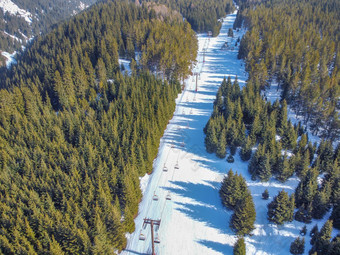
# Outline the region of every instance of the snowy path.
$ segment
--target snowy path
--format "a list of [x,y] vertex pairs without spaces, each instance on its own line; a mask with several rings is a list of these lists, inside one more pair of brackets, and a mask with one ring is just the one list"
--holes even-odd
[[[244,84],[247,77],[241,65],[241,61],[237,60],[237,46],[231,51],[221,50],[222,45],[231,39],[227,37],[228,29],[231,28],[236,17],[236,13],[227,16],[224,20],[220,35],[215,38],[208,38],[205,34],[198,35],[199,45],[198,63],[194,72],[201,72],[198,82],[198,92],[195,93],[196,77],[190,77],[186,82],[186,88],[177,100],[177,107],[173,118],[167,128],[161,142],[158,156],[154,163],[154,173],[145,181],[149,181],[139,208],[139,216],[135,219],[136,231],[128,239],[127,249],[121,254],[151,254],[151,237],[149,224],[144,230],[142,227],[144,218],[161,219],[161,224],[157,232],[162,243],[155,244],[157,254],[226,254],[231,253],[235,238],[233,234],[228,228],[228,214],[222,207],[218,195],[218,189],[223,176],[226,172],[224,160],[219,160],[213,155],[207,154],[205,150],[203,129],[209,118],[212,111],[213,101],[224,76],[238,77],[240,84]],[[147,238],[144,242],[139,240],[140,230]],[[234,44],[241,32],[234,32]],[[203,62],[203,50],[207,46],[204,65]],[[154,193],[159,197],[158,201],[152,200]],[[167,194],[171,194],[172,200],[166,200]],[[164,163],[168,169],[167,173],[163,171]],[[173,169],[178,161],[179,169]]]

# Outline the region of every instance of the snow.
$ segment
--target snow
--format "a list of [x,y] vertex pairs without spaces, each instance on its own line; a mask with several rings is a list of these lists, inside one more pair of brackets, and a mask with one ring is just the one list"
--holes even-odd
[[122,73],[127,72],[128,75],[131,75],[132,71],[131,73],[130,62],[131,62],[130,60],[122,59],[120,58],[118,61],[120,66],[123,65],[125,69],[125,70],[121,72],[124,72]]
[[90,6],[88,5],[87,5],[80,1],[79,8],[80,10],[84,10]]
[[10,0],[1,0],[0,3],[0,8],[2,8],[4,13],[7,12],[8,12],[12,15],[18,15],[24,18],[26,22],[31,23],[32,21],[32,14],[29,12],[25,10],[20,8],[14,3]]
[[5,34],[13,39],[18,41],[21,42],[22,40],[15,36],[10,34],[5,31],[3,31]]
[[16,51],[15,51],[11,54],[7,52],[3,52],[5,51],[1,52],[2,55],[7,58],[6,63],[7,68],[11,68],[9,67],[13,64],[16,64],[17,62],[14,57],[16,55]]
[[[224,159],[219,159],[213,154],[208,154],[205,149],[203,129],[209,119],[213,109],[213,102],[223,78],[230,75],[233,79],[237,76],[241,87],[247,79],[243,61],[237,59],[238,46],[228,50],[221,50],[221,46],[230,39],[227,35],[236,17],[236,12],[224,18],[220,36],[209,39],[206,34],[198,34],[199,47],[198,62],[193,71],[201,73],[198,82],[198,91],[195,93],[196,77],[188,77],[185,88],[176,101],[177,106],[173,117],[170,121],[161,140],[158,156],[154,162],[152,175],[141,177],[141,188],[143,192],[143,198],[139,206],[139,213],[135,219],[136,229],[134,233],[127,235],[128,241],[126,249],[120,253],[124,255],[141,254],[151,254],[151,240],[150,225],[143,227],[143,218],[150,218],[154,220],[161,220],[161,225],[154,231],[159,235],[161,243],[155,245],[156,254],[166,255],[171,254],[231,254],[237,237],[229,228],[229,222],[232,212],[225,209],[221,204],[218,192],[222,179],[231,167],[234,171],[244,176],[253,197],[257,214],[253,235],[245,237],[247,254],[289,254],[289,248],[292,241],[297,237],[304,224],[296,221],[279,226],[269,223],[267,219],[267,205],[279,191],[283,189],[291,195],[300,180],[295,176],[290,178],[284,183],[271,179],[267,182],[252,181],[247,169],[249,164],[241,160],[237,150],[234,163],[229,163]],[[309,242],[309,232],[316,222],[320,229],[330,214],[330,211],[323,219],[307,225],[306,245],[305,254],[311,248]],[[262,200],[262,192],[267,188],[270,196],[269,200]],[[235,38],[242,37],[246,30],[242,29],[238,32],[234,31]],[[147,237],[145,241],[138,240],[141,232]],[[160,198],[157,202],[152,199],[154,193]],[[203,60],[203,48],[207,48],[205,56],[205,63]],[[166,200],[166,194],[171,194],[172,200]],[[167,172],[162,171],[164,165],[168,168]],[[178,162],[179,169],[174,168]],[[334,237],[338,231],[333,231]]]

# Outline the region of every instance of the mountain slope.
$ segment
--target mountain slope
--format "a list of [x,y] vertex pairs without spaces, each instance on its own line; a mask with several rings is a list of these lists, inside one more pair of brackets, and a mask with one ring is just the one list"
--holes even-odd
[[0,0],[0,51],[11,52],[20,48],[20,46],[25,45],[30,38],[44,31],[52,25],[58,22],[78,13],[96,2],[98,0],[71,0],[67,1],[63,0]]

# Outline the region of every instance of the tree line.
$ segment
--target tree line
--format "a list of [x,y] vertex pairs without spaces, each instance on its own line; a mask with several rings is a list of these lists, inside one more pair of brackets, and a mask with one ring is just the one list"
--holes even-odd
[[320,1],[316,0],[306,1],[291,0],[287,1],[272,0],[274,1],[240,1],[241,7],[234,25],[235,28],[243,25],[249,28],[241,41],[238,57],[244,59],[246,63],[246,69],[249,73],[251,79],[257,81],[263,89],[273,80],[277,81],[282,91],[281,98],[286,100],[293,108],[296,113],[304,117],[304,121],[315,135],[319,135],[325,138],[338,139],[340,134],[339,98],[340,92],[339,80],[340,54],[338,26],[340,26],[339,11],[340,5],[339,1],[334,0]]
[[[197,40],[188,23],[158,19],[145,7],[118,1],[109,1],[93,6],[87,11],[58,26],[48,34],[37,37],[33,43],[18,59],[18,65],[4,72],[1,82],[0,101],[0,254],[108,254],[123,249],[126,244],[125,233],[134,231],[134,221],[141,196],[138,177],[152,171],[152,163],[157,154],[159,142],[165,128],[175,109],[175,99],[181,88],[179,79],[188,74],[190,65],[196,59]],[[131,59],[132,76],[122,73],[118,64],[119,56]],[[173,58],[169,59],[159,54],[165,49],[172,50]],[[170,68],[160,63],[172,60]],[[165,72],[165,76],[156,77],[153,73]],[[142,56],[140,61],[135,55],[139,50]],[[189,39],[182,42],[176,42],[181,37]],[[150,70],[154,65],[156,70]]]
[[[214,103],[212,115],[204,129],[206,150],[211,153],[215,153],[219,158],[225,158],[228,152],[227,162],[231,162],[238,148],[242,160],[249,161],[248,170],[253,180],[267,181],[274,176],[279,182],[284,182],[295,174],[299,177],[300,181],[294,193],[290,197],[284,190],[280,191],[268,205],[268,220],[276,224],[280,225],[295,219],[309,224],[312,219],[321,219],[332,208],[331,220],[339,218],[340,184],[340,144],[334,150],[332,140],[322,140],[319,145],[310,141],[301,123],[294,125],[287,118],[287,105],[284,99],[281,103],[277,100],[273,103],[266,101],[264,96],[260,94],[261,89],[259,85],[251,80],[241,89],[236,78],[233,83],[229,76],[228,79],[224,78],[218,91]],[[231,199],[240,192],[234,190],[221,198],[224,205],[226,200]],[[226,183],[232,181],[233,177],[229,172],[222,184],[222,191]],[[339,228],[339,220],[334,220],[334,227]],[[263,199],[269,199],[268,191],[263,194]],[[232,187],[237,188],[235,182]]]
[[219,33],[222,24],[220,20],[222,18],[227,14],[231,13],[234,9],[233,0],[180,0],[176,1],[166,0],[146,0],[146,2],[154,2],[162,4],[165,4],[171,8],[171,9],[179,11],[188,21],[191,25],[194,30],[199,33],[211,31],[213,36],[217,36]]

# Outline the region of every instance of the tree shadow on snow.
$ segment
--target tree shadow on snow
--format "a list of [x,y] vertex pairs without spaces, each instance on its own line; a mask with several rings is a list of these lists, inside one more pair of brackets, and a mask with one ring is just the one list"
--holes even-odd
[[223,254],[232,254],[233,252],[233,247],[232,247],[227,244],[223,244],[216,242],[205,240],[200,240],[197,242],[205,246]]
[[203,222],[208,226],[219,230],[221,233],[232,234],[232,233],[228,226],[229,224],[229,219],[232,212],[230,211],[226,211],[222,205],[219,196],[218,191],[220,187],[220,182],[214,182],[206,181],[205,184],[199,184],[187,182],[175,181],[171,181],[172,187],[161,187],[166,190],[167,190],[176,195],[178,195],[184,198],[189,198],[194,202],[190,203],[174,202],[177,206],[176,205],[176,209],[196,221]]

